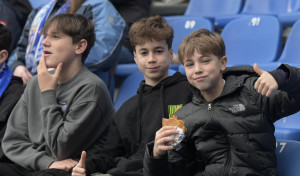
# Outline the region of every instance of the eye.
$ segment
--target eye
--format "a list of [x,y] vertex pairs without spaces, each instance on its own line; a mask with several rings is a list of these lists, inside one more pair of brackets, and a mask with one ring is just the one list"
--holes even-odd
[[149,53],[145,51],[144,52],[140,52],[140,54],[143,56],[145,56]]
[[165,51],[161,50],[156,50],[155,52],[159,54],[163,53]]
[[184,66],[187,67],[192,67],[194,64],[190,62],[189,63],[185,63]]

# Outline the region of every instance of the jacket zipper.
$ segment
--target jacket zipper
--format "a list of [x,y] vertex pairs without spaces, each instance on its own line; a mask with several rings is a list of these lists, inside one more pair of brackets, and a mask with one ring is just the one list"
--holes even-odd
[[208,111],[211,111],[212,110],[212,106],[211,103],[208,103]]

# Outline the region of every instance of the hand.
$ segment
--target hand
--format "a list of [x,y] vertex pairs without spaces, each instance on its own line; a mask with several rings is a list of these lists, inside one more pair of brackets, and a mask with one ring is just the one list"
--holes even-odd
[[260,94],[265,95],[268,97],[275,91],[278,89],[278,85],[276,81],[271,74],[266,71],[263,70],[258,67],[256,63],[255,63],[253,67],[254,71],[260,76],[257,80],[254,86],[254,87]]
[[84,151],[82,151],[81,158],[78,164],[73,168],[72,172],[72,176],[86,176],[85,163],[86,156],[86,152]]
[[13,75],[17,76],[22,78],[24,86],[26,84],[28,80],[32,77],[32,75],[25,66],[21,65],[17,66],[14,70]]
[[56,69],[54,74],[50,74],[48,71],[47,64],[46,66],[44,55],[41,56],[40,62],[37,68],[38,76],[38,81],[41,92],[43,92],[47,90],[52,90],[56,89],[57,83],[58,85],[58,81],[60,74],[60,73],[62,69],[62,63],[59,63],[59,64]]
[[172,126],[165,126],[156,132],[154,147],[153,150],[153,156],[154,158],[158,158],[166,153],[166,151],[171,150],[175,147],[171,146],[166,145],[167,142],[171,142],[172,141],[176,142],[176,139],[172,137],[168,137],[173,134],[178,134],[176,127]]
[[70,171],[78,162],[74,160],[70,159],[65,159],[67,160],[57,161],[53,162],[49,167],[49,169],[54,168],[54,169],[58,169],[66,171]]

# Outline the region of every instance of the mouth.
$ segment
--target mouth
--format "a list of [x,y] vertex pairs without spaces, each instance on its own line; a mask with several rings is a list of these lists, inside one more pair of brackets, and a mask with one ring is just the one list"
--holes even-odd
[[44,56],[48,56],[52,54],[52,53],[46,50],[44,50]]
[[208,77],[206,76],[200,76],[202,77],[197,77],[193,80],[199,81],[202,81],[206,79]]
[[158,66],[154,66],[150,67],[147,67],[145,68],[151,71],[155,71],[160,67]]

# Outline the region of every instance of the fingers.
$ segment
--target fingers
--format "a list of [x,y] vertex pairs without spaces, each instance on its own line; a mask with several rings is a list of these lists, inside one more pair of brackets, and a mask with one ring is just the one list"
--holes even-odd
[[265,70],[260,69],[257,64],[256,62],[253,66],[254,71],[259,75],[262,75],[264,71]]
[[39,62],[38,68],[39,67],[41,69],[47,69],[46,62],[45,61],[44,54],[43,54]]
[[176,139],[172,137],[169,136],[173,134],[178,134],[178,132],[176,129],[176,127],[168,126],[164,126],[166,127],[163,127],[158,131],[156,133],[154,146],[153,151],[153,157],[156,158],[157,158],[165,154],[167,150],[171,150],[175,147],[166,145],[166,143],[171,142],[176,142]]
[[64,64],[60,63],[59,64],[56,69],[54,76],[54,77],[58,79],[60,75],[62,69],[62,65]]
[[79,162],[78,167],[83,168],[85,168],[85,164],[86,156],[87,155],[85,151],[82,151],[81,158]]

